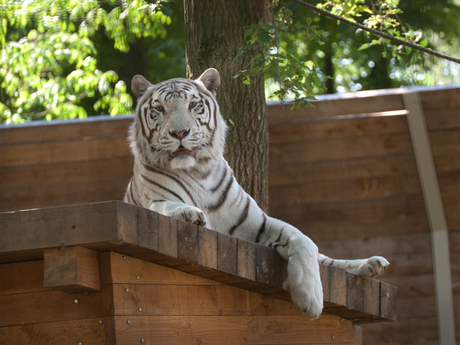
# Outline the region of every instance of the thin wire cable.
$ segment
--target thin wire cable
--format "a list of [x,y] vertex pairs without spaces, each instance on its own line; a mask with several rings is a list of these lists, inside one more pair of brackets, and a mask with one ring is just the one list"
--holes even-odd
[[366,26],[346,19],[340,16],[336,15],[305,2],[301,0],[291,0],[298,4],[308,8],[316,12],[327,16],[340,21],[344,23],[358,28],[368,32],[372,34],[389,40],[409,47],[423,52],[429,54],[460,64],[460,59],[456,58],[450,56],[421,46],[395,37],[377,30],[370,28]]

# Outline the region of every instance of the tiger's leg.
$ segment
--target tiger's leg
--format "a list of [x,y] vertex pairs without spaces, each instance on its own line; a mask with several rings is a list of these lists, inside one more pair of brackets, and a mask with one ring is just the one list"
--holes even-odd
[[318,248],[311,240],[297,229],[286,223],[267,216],[264,230],[258,242],[277,249],[278,253],[288,262],[287,270],[288,276],[282,287],[290,291],[292,302],[298,306],[302,314],[308,315],[312,319],[316,319],[320,317],[323,307],[323,295],[318,262],[317,258],[318,254]]
[[378,275],[382,274],[384,270],[388,267],[389,263],[386,259],[380,256],[373,256],[369,258],[365,259],[351,260],[338,260],[330,258],[322,254],[318,254],[318,262],[324,265],[328,265],[344,269],[348,272],[359,276],[363,278],[368,279]]
[[161,200],[152,202],[149,209],[157,212],[164,215],[199,225],[204,226],[207,221],[206,217],[203,211],[195,206],[191,206],[185,203],[168,201]]

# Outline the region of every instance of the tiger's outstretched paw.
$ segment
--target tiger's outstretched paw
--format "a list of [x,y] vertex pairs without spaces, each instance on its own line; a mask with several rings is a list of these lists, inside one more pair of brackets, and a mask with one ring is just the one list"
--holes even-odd
[[172,217],[188,222],[198,225],[203,226],[206,224],[206,217],[204,213],[198,208],[193,206],[184,205],[184,206],[177,207],[171,210],[169,215]]
[[299,255],[294,255],[289,258],[288,267],[288,279],[283,283],[283,288],[290,291],[292,302],[297,305],[301,313],[313,320],[318,319],[321,315],[323,307],[323,297],[322,286],[319,273],[319,267],[315,266],[314,258],[309,258],[312,260],[307,260],[303,257]]
[[[323,308],[322,291],[320,293],[315,287],[311,287],[307,288],[301,285],[296,287],[290,291],[291,295],[292,302],[297,305],[299,309],[302,314],[308,316],[312,320],[318,319],[321,316]],[[320,285],[318,290],[321,290],[321,285]]]
[[383,257],[379,256],[374,256],[367,259],[363,260],[363,262],[359,268],[359,272],[358,275],[363,278],[365,279],[369,279],[373,277],[377,276],[383,273],[385,269],[389,266],[389,262]]

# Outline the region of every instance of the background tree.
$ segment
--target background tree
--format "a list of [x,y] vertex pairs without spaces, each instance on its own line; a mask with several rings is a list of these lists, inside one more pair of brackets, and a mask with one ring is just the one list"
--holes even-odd
[[[177,20],[169,41],[165,41],[172,15],[183,11],[164,6],[162,1],[151,2],[134,0],[114,1],[54,1],[48,0],[26,1],[1,1],[0,25],[0,122],[13,123],[41,119],[85,117],[89,114],[120,114],[132,112],[132,99],[127,90],[125,81],[119,79],[119,74],[130,81],[134,73],[149,74],[153,65],[164,66],[161,55],[168,52],[177,57],[175,63],[167,66],[184,66],[181,60],[184,50],[182,38],[178,38],[176,32],[183,32],[182,20]],[[161,76],[157,74],[155,80],[177,74],[179,68],[165,68],[158,71],[169,71]],[[161,38],[161,44],[154,45]],[[130,55],[130,47],[134,48]]]
[[[432,85],[453,80],[442,76],[456,69],[450,64],[450,70],[443,73],[432,72],[433,67],[443,63],[441,59],[432,57],[405,47],[396,45],[350,26],[316,13],[292,1],[279,0],[274,10],[274,23],[264,28],[271,34],[276,34],[278,42],[269,42],[269,48],[278,45],[280,50],[290,60],[306,66],[297,70],[284,69],[287,78],[293,79],[296,75],[306,75],[304,82],[313,94],[330,93],[397,87],[405,85]],[[309,2],[346,18],[386,32],[398,37],[456,56],[459,53],[455,50],[460,34],[460,8],[455,0],[424,1],[418,2],[416,6],[409,0],[358,0],[347,2],[310,0]],[[266,79],[272,83],[278,79],[277,66],[265,66]]]
[[197,78],[207,67],[213,67],[220,71],[221,77],[221,85],[218,91],[218,101],[222,112],[230,126],[228,134],[226,157],[238,180],[243,187],[259,204],[264,209],[268,209],[268,129],[265,100],[264,85],[264,76],[260,73],[251,76],[251,85],[245,84],[242,77],[235,77],[254,54],[258,54],[258,50],[250,51],[235,63],[234,60],[244,40],[244,32],[248,26],[258,23],[270,15],[268,8],[269,2],[264,0],[184,0],[185,28],[187,63],[187,75],[191,78]]

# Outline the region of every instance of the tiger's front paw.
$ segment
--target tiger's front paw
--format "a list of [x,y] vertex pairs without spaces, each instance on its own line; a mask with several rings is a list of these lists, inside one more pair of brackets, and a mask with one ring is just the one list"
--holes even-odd
[[206,217],[204,213],[198,208],[193,206],[183,205],[185,206],[179,206],[171,210],[169,216],[188,222],[198,225],[203,226],[206,224]]
[[323,305],[323,294],[321,281],[319,272],[319,268],[314,258],[306,258],[302,255],[298,254],[294,254],[289,258],[288,267],[288,279],[283,283],[283,288],[290,291],[292,302],[297,305],[301,313],[308,316],[312,320],[317,319],[321,316]]
[[383,273],[384,270],[388,267],[389,263],[384,257],[378,256],[374,256],[367,259],[363,260],[363,262],[359,268],[359,272],[358,275],[363,278],[365,279],[369,279],[373,277],[377,276]]

